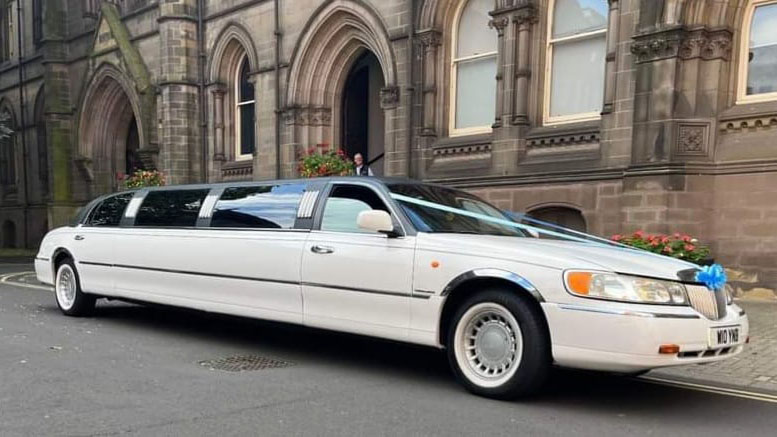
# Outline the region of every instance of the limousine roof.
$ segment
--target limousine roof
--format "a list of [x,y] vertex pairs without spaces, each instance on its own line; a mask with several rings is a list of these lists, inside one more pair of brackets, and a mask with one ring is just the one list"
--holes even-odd
[[433,184],[408,178],[396,177],[375,177],[353,176],[333,176],[329,177],[307,178],[242,181],[191,184],[171,185],[156,187],[149,187],[127,190],[128,191],[151,190],[149,191],[164,190],[187,189],[209,189],[223,187],[248,186],[271,184],[280,184],[301,183],[308,184],[312,182],[317,182],[321,183],[330,182],[351,182],[356,181],[377,186],[382,186],[395,183],[440,186],[439,184]]

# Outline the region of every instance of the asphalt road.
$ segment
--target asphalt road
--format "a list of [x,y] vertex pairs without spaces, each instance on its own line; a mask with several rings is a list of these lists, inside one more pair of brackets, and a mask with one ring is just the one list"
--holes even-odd
[[[442,351],[323,331],[173,309],[117,303],[100,303],[95,317],[80,319],[60,315],[51,292],[0,283],[0,435],[338,435],[706,435],[773,435],[777,425],[777,403],[664,386],[614,375],[556,370],[542,395],[518,402],[502,402],[475,397],[462,390],[452,377]],[[213,370],[201,361],[253,355],[274,360],[271,364],[289,366],[239,372]],[[30,266],[0,266],[1,273]]]

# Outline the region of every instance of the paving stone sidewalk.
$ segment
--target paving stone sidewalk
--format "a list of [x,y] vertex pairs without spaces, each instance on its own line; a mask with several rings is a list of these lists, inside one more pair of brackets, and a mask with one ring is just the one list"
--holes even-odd
[[750,342],[741,354],[733,358],[712,364],[684,366],[651,371],[647,376],[694,381],[714,385],[724,385],[740,387],[747,390],[764,391],[777,394],[777,303],[772,302],[738,301],[737,304],[744,308],[748,315],[750,324]]

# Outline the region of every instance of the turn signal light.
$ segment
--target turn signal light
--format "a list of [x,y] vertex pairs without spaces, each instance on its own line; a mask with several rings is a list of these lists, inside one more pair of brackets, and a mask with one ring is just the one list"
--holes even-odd
[[677,345],[673,344],[664,344],[666,345],[661,345],[659,348],[659,354],[675,354],[679,353],[680,349],[681,348]]
[[592,273],[588,272],[572,272],[567,275],[567,281],[568,285],[572,292],[583,295],[587,295],[589,293],[592,276]]

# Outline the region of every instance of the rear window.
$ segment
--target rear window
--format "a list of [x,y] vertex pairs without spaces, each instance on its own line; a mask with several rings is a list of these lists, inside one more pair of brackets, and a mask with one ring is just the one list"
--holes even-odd
[[119,226],[121,219],[128,204],[134,195],[134,192],[128,192],[107,198],[93,208],[89,218],[86,224],[90,226],[107,227],[114,227]]
[[203,201],[209,192],[208,188],[195,190],[172,190],[152,191],[147,194],[138,211],[135,221],[135,226],[164,227],[192,227],[196,226],[199,211]]
[[293,228],[296,218],[298,207],[305,189],[305,184],[282,184],[278,185],[270,185],[226,188],[215,206],[211,221],[211,227],[263,228],[268,229],[288,229]]

